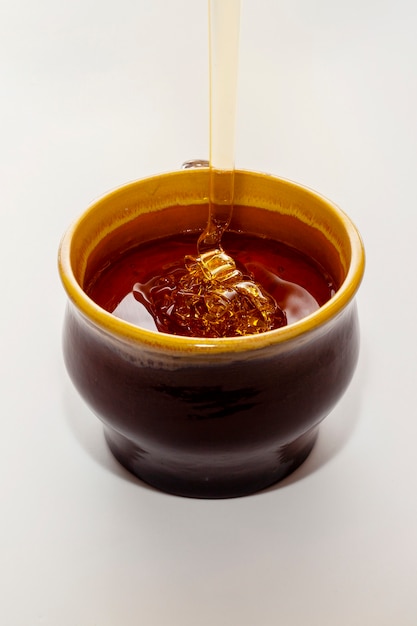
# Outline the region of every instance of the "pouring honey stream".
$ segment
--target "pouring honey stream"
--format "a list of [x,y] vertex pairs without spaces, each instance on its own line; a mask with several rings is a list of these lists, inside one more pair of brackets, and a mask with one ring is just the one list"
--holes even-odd
[[161,289],[163,294],[163,316],[157,314],[161,331],[211,337],[238,336],[271,330],[287,324],[286,316],[274,300],[244,267],[238,267],[234,259],[223,250],[222,237],[231,220],[234,200],[234,161],[236,105],[240,19],[240,0],[209,0],[210,93],[210,169],[209,214],[207,226],[197,241],[197,256],[185,256],[185,272],[178,267],[172,269],[162,282],[146,286],[145,290],[139,284],[134,292],[137,299],[149,307],[156,309],[148,295],[153,294],[161,304]]

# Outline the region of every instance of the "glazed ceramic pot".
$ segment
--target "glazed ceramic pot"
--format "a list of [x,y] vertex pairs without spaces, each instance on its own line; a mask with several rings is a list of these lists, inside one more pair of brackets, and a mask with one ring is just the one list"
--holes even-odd
[[348,386],[358,360],[359,332],[355,296],[364,272],[364,251],[360,236],[349,218],[330,201],[299,185],[267,175],[241,171],[236,172],[234,213],[230,229],[265,235],[288,243],[315,259],[334,276],[339,286],[334,296],[313,314],[283,328],[255,335],[213,339],[175,336],[142,329],[111,315],[93,302],[83,291],[89,268],[106,252],[126,249],[135,241],[148,241],[177,232],[203,229],[207,221],[209,172],[205,169],[176,172],[134,182],[116,190],[97,201],[67,230],[59,250],[59,271],[68,296],[63,347],[66,366],[73,383],[91,409],[103,423],[108,446],[120,463],[142,480],[166,492],[186,496],[209,498],[241,496],[264,488],[288,475],[304,461],[314,445],[320,422],[328,415]]

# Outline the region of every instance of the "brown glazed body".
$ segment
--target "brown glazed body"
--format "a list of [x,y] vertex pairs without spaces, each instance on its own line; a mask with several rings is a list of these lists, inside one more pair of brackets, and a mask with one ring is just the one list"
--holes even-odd
[[[312,226],[300,212],[300,198],[307,200],[312,192],[278,179],[242,172],[237,181],[237,194],[242,179],[241,203],[243,207],[235,220],[244,219],[246,205],[257,200],[256,206],[264,205],[265,220],[256,218],[257,228],[275,232],[271,223],[281,210],[299,222],[299,228],[290,228],[298,242],[308,238],[307,251],[313,250],[341,282],[340,292],[323,309],[291,327],[247,338],[204,340],[170,336],[141,330],[111,316],[92,303],[82,291],[82,281],[91,258],[99,253],[101,239],[111,237],[115,222],[119,231],[114,244],[119,245],[128,229],[116,219],[126,208],[127,195],[98,201],[90,210],[90,217],[96,212],[101,218],[81,219],[64,238],[60,253],[61,276],[69,296],[64,328],[64,358],[70,377],[83,398],[104,424],[106,439],[115,457],[135,475],[162,490],[179,495],[210,498],[241,496],[261,489],[283,478],[303,462],[313,447],[320,422],[331,411],[346,389],[355,369],[359,348],[359,327],[354,295],[363,274],[363,248],[355,229],[343,214],[331,236],[326,232],[331,221]],[[204,191],[208,172],[184,172],[172,177],[172,188],[178,189],[178,181]],[[267,179],[277,191],[277,208],[269,208],[269,193],[262,193]],[[283,200],[282,189],[297,196],[297,202],[289,207]],[[169,219],[155,220],[167,230],[182,222],[177,215],[170,226]],[[341,234],[347,222],[351,233],[341,244]],[[258,193],[243,184],[253,176]],[[101,201],[109,205],[108,217],[101,210]],[[316,195],[309,199],[330,204]],[[149,215],[149,205],[144,202],[144,214]],[[77,246],[73,243],[77,237],[85,242]],[[316,230],[318,245],[312,242]],[[132,185],[128,197],[135,196]],[[172,190],[168,194],[172,204]]]

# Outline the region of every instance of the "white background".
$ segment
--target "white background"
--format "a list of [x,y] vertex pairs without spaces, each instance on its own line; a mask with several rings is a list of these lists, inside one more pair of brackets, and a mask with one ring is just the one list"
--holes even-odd
[[209,626],[414,626],[417,622],[417,510],[416,339],[417,17],[416,3],[405,0],[243,0],[236,166],[265,171],[304,183],[334,200],[353,218],[362,233],[367,251],[367,272],[358,297],[362,332],[362,352],[354,381],[341,402],[323,424],[316,448],[302,467],[282,483],[252,497],[220,501],[201,501],[164,495],[133,478],[113,460],[105,444],[100,423],[83,404],[68,379],[61,357],[61,327],[66,298],[56,271],[57,246],[64,229],[94,199],[115,186],[140,177],[178,168],[185,159],[208,156],[207,0],[71,0],[2,0],[0,6],[0,133],[1,409],[0,623],[9,626]]

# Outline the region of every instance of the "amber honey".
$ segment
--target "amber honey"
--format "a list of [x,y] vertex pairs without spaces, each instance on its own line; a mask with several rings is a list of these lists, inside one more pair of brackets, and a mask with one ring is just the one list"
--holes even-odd
[[[184,234],[180,233],[113,252],[108,257],[102,256],[100,263],[89,269],[84,288],[88,295],[101,307],[126,321],[146,329],[179,335],[205,337],[238,336],[242,334],[242,319],[247,315],[247,333],[258,332],[256,320],[251,319],[254,311],[242,309],[242,299],[231,296],[223,283],[217,295],[212,283],[207,288],[207,298],[202,297],[200,284],[200,291],[193,300],[189,293],[185,294],[184,285],[189,283],[189,266],[193,261],[196,250],[196,237],[194,233]],[[236,268],[243,280],[260,286],[272,303],[274,311],[268,322],[269,327],[262,327],[263,319],[259,321],[259,332],[276,329],[284,325],[293,323],[312,313],[332,297],[338,286],[331,275],[313,259],[291,246],[269,238],[238,232],[226,231],[222,240],[224,247],[236,263]],[[215,325],[206,322],[209,315],[217,317]],[[238,301],[238,309],[234,310],[234,299]]]

